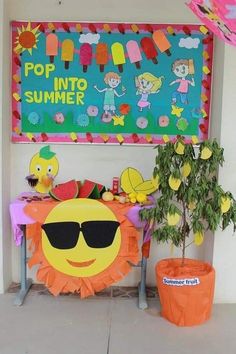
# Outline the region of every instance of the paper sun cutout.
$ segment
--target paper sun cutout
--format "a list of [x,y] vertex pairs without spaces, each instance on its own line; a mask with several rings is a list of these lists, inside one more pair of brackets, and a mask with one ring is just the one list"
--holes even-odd
[[36,49],[37,47],[36,43],[38,42],[38,39],[37,39],[40,34],[40,32],[38,32],[39,26],[38,26],[34,28],[31,27],[31,23],[29,22],[25,28],[23,24],[21,29],[17,27],[18,35],[16,38],[16,43],[15,41],[16,46],[13,50],[18,54],[23,53],[26,49],[32,56],[32,49]]

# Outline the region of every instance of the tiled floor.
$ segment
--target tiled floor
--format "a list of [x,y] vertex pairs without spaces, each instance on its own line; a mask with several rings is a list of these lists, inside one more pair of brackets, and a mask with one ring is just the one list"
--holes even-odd
[[149,308],[144,311],[137,309],[137,298],[105,296],[99,296],[81,301],[77,296],[60,296],[55,298],[39,289],[29,293],[23,306],[19,307],[13,306],[14,293],[10,293],[0,296],[0,354],[225,354],[236,354],[236,305],[215,305],[212,318],[205,325],[189,328],[179,328],[160,317],[158,298],[148,298]]

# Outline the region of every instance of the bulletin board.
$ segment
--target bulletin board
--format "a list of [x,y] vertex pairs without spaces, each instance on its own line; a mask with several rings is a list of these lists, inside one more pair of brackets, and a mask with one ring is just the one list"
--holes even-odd
[[185,136],[187,141],[202,141],[208,138],[213,50],[213,35],[205,26],[198,25],[105,23],[45,22],[25,22],[13,21],[12,26],[12,142],[39,143],[46,142],[112,144],[161,144],[174,139],[179,135]]

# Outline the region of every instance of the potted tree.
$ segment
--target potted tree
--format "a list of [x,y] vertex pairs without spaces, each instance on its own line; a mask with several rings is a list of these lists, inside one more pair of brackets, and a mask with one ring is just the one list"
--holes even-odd
[[205,322],[210,317],[213,300],[214,291],[215,271],[210,264],[200,261],[186,258],[186,249],[192,244],[200,246],[204,240],[204,235],[207,230],[214,231],[220,226],[223,230],[232,223],[235,232],[236,226],[236,203],[231,193],[224,191],[217,181],[217,173],[219,166],[224,165],[223,150],[216,141],[206,141],[195,146],[191,144],[185,144],[184,138],[180,137],[174,142],[168,142],[165,146],[156,146],[157,152],[153,176],[159,192],[153,207],[143,208],[140,213],[141,220],[149,221],[152,226],[152,236],[159,242],[168,242],[182,249],[182,258],[164,259],[157,263],[156,268],[157,285],[160,298],[162,316],[174,323],[181,326],[191,326]]

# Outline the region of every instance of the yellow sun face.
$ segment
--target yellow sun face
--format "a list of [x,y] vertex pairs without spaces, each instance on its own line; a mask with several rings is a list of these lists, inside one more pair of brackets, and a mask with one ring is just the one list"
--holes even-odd
[[95,275],[107,268],[114,260],[119,252],[121,241],[120,225],[112,211],[105,205],[95,200],[87,199],[73,199],[59,204],[51,211],[42,227],[43,231],[42,236],[42,248],[45,256],[49,263],[56,269],[62,273],[78,277],[87,277]]
[[131,206],[129,206],[113,202],[106,203],[101,201],[80,198],[68,200],[63,202],[35,202],[25,205],[24,212],[38,223],[27,226],[27,238],[31,239],[34,251],[28,263],[29,267],[39,264],[37,279],[45,284],[51,293],[56,295],[60,293],[79,292],[82,298],[92,295],[124,277],[131,269],[130,263],[137,264],[139,257],[138,241],[139,233],[125,216]]
[[31,27],[31,23],[29,22],[25,28],[22,24],[22,28],[17,28],[18,34],[18,35],[15,42],[16,46],[14,50],[17,54],[21,54],[22,53],[26,50],[32,55],[32,49],[36,49],[37,48],[38,36],[41,34],[38,31],[39,26],[38,26],[34,28]]

